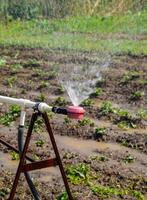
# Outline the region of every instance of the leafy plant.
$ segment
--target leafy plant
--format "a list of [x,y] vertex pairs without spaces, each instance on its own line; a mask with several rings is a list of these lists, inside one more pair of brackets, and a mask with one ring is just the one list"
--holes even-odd
[[133,91],[130,97],[130,100],[139,100],[146,94],[143,92],[139,91],[135,91],[134,93]]
[[104,136],[106,132],[106,128],[96,128],[95,131],[95,135],[94,133],[95,138],[99,138],[103,136],[103,134]]
[[0,196],[2,199],[6,197],[10,192],[11,190],[7,187],[0,189]]
[[125,130],[131,128],[137,128],[137,126],[133,121],[127,120],[123,120],[117,123],[118,127]]
[[90,179],[94,178],[94,177],[90,171],[90,167],[87,165],[83,163],[76,165],[72,165],[68,167],[66,171],[68,179],[70,180],[70,182],[76,185],[83,183],[87,183],[86,184],[90,181]]
[[147,110],[141,109],[140,109],[137,114],[138,117],[142,119],[147,120]]
[[78,121],[79,125],[81,126],[90,125],[92,128],[94,126],[94,122],[90,121],[92,120],[88,118],[84,118],[84,119]]
[[116,111],[115,107],[114,109],[111,102],[107,101],[108,102],[104,102],[101,107],[100,110],[100,111],[102,115],[107,115],[111,113],[115,113]]
[[54,104],[60,106],[64,106],[68,103],[67,102],[64,97],[59,97],[55,100]]
[[122,159],[124,163],[127,163],[125,164],[130,163],[134,162],[135,158],[131,155],[127,155],[126,157]]
[[4,115],[0,117],[0,124],[6,125],[6,126],[10,125],[13,120],[14,122],[19,115],[20,115],[20,110],[21,112],[20,106],[16,105],[13,105],[9,107],[9,112]]
[[7,79],[7,82],[8,86],[12,88],[14,84],[17,79],[17,77],[11,77]]
[[14,151],[13,151],[9,154],[11,155],[11,159],[14,160],[19,160],[19,154]]
[[36,146],[39,147],[43,147],[44,143],[44,141],[40,139],[41,140],[36,141]]
[[57,200],[68,200],[68,196],[67,192],[62,192],[59,196],[58,198],[57,196]]
[[91,106],[93,103],[91,99],[86,99],[80,104],[83,106]]
[[102,198],[109,198],[114,196],[118,197],[126,195],[132,196],[136,198],[138,200],[145,200],[144,195],[140,192],[135,190],[125,189],[121,189],[108,186],[96,185],[92,186],[91,187],[92,192]]
[[90,95],[92,97],[97,97],[101,95],[102,93],[102,88],[98,87],[100,88],[96,88],[95,92]]
[[125,83],[125,84],[129,82],[130,81],[134,80],[140,77],[140,73],[137,71],[131,71],[129,72],[123,76],[121,83]]
[[6,62],[6,60],[2,58],[0,58],[0,67],[1,67],[5,66]]

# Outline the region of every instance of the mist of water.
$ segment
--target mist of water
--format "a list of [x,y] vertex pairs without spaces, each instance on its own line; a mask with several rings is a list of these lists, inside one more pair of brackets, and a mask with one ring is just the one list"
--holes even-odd
[[78,106],[84,100],[88,98],[90,94],[94,92],[95,88],[96,82],[102,79],[102,72],[108,68],[110,64],[111,60],[111,57],[107,55],[97,55],[95,62],[91,64],[87,64],[79,65],[74,64],[73,66],[67,64],[63,67],[62,68],[59,75],[59,80],[64,88],[66,89],[69,96],[73,104],[73,105]]

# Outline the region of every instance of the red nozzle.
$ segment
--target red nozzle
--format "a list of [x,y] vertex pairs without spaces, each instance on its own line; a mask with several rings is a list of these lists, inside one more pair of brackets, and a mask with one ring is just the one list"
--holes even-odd
[[84,108],[83,108],[79,106],[69,106],[67,109],[68,116],[71,118],[78,119],[84,118],[83,117],[85,112]]

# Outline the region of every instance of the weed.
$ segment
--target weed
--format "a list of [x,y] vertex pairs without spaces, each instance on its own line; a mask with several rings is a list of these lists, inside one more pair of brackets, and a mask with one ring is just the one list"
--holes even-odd
[[2,199],[6,197],[10,192],[11,190],[7,187],[3,188],[0,190],[0,196]]
[[41,102],[45,102],[46,98],[46,96],[42,93],[41,92],[37,100]]
[[2,67],[6,65],[6,60],[2,58],[0,58],[0,67]]
[[94,185],[96,186],[91,186],[91,188],[92,192],[102,198],[109,198],[114,196],[118,197],[126,195],[132,196],[136,198],[138,200],[145,200],[145,199],[142,193],[138,191],[134,190],[126,189],[120,189],[112,187],[99,185]]
[[95,130],[95,134],[94,135],[95,139],[103,137],[104,134],[105,136],[106,132],[106,128],[96,128]]
[[2,124],[8,126],[12,123],[11,122],[16,120],[16,119],[20,114],[20,109],[21,111],[20,106],[14,105],[13,105],[9,107],[9,112],[5,114],[5,115],[0,117],[0,124]]
[[34,59],[30,59],[27,63],[28,66],[35,67],[39,67],[40,66],[40,62],[38,60]]
[[51,71],[47,73],[47,77],[49,80],[52,79],[56,78],[57,74],[57,72],[53,70],[54,71]]
[[40,159],[40,157],[38,155],[34,154],[33,153],[33,158],[35,161],[39,161]]
[[101,107],[100,110],[101,114],[103,115],[107,115],[111,113],[115,113],[116,111],[114,107],[113,109],[112,103],[108,101],[106,102],[104,102]]
[[137,116],[141,119],[147,120],[147,110],[141,109],[140,109],[137,114]]
[[23,69],[23,66],[22,65],[18,63],[19,64],[16,64],[12,66],[12,70],[13,72],[17,72],[19,70]]
[[72,165],[68,167],[66,171],[68,179],[70,180],[70,182],[76,185],[81,184],[83,183],[88,184],[90,180],[94,178],[94,177],[91,172],[90,169],[90,167],[86,164],[82,163],[77,165]]
[[108,158],[105,156],[94,156],[96,155],[90,157],[91,160],[95,160],[103,162],[108,161]]
[[59,196],[58,198],[57,196],[57,200],[68,200],[68,196],[67,192],[62,192]]
[[17,77],[11,77],[7,79],[7,82],[8,86],[12,88],[14,84],[17,79]]
[[64,119],[64,123],[67,124],[69,124],[71,121],[69,117],[65,117]]
[[94,122],[90,121],[92,120],[88,118],[84,118],[84,119],[78,121],[78,124],[81,126],[90,125],[92,128],[94,126]]
[[39,147],[43,147],[44,145],[44,141],[40,139],[41,140],[36,141],[36,146]]
[[146,86],[147,84],[147,80],[143,79],[144,80],[139,80],[138,83],[142,86]]
[[13,151],[9,154],[11,155],[11,159],[14,160],[19,160],[19,154],[14,151]]
[[102,93],[102,88],[96,88],[95,92],[90,95],[90,97],[97,97],[101,95]]
[[129,141],[125,139],[121,141],[121,145],[122,145],[126,147],[130,146],[129,145]]
[[62,86],[60,86],[56,89],[56,93],[57,95],[64,94],[65,90]]
[[91,99],[86,99],[80,104],[83,106],[91,106],[93,103]]
[[60,106],[64,106],[68,103],[67,102],[64,97],[59,97],[55,100],[54,104]]
[[127,163],[131,163],[135,161],[135,158],[131,155],[127,155],[126,157],[122,159],[124,163],[129,164]]
[[42,118],[38,118],[36,122],[35,121],[34,130],[37,134],[38,133],[43,129],[43,119]]
[[134,122],[133,124],[133,121],[125,120],[123,120],[117,123],[117,125],[118,127],[125,130],[131,128],[137,128],[137,126]]
[[46,76],[46,72],[43,70],[38,68],[34,68],[33,71],[35,76],[40,77],[45,77]]
[[139,91],[135,91],[134,93],[133,91],[130,97],[130,100],[137,101],[135,100],[139,100],[146,94],[143,92]]
[[47,81],[42,81],[39,86],[38,89],[41,89],[49,87],[49,82]]
[[128,82],[136,79],[140,77],[140,73],[137,71],[131,71],[129,72],[123,76],[121,83],[127,84]]

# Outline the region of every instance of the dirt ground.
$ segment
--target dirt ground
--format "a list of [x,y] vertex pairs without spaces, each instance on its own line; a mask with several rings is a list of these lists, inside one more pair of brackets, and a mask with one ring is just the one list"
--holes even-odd
[[[105,199],[116,200],[121,199],[128,200],[147,199],[147,118],[143,116],[131,118],[125,115],[117,116],[115,109],[106,113],[102,112],[102,106],[104,102],[110,101],[115,108],[127,109],[135,117],[141,108],[142,112],[147,110],[147,56],[112,55],[110,66],[102,75],[102,81],[97,82],[97,87],[102,88],[102,93],[98,96],[92,96],[88,105],[84,105],[86,112],[86,116],[89,120],[88,122],[69,120],[64,116],[50,115],[50,120],[64,165],[66,170],[71,164],[75,166],[83,162],[97,178],[92,180],[93,185],[101,185],[107,188],[117,188],[117,190],[123,189],[126,191],[136,191],[140,192],[139,194],[127,192],[123,195],[112,194],[105,195],[105,190],[95,194],[89,185],[83,182],[80,184],[73,184],[69,177],[70,188],[76,200],[92,200]],[[14,48],[0,47],[0,57],[6,61],[0,65],[0,95],[25,98],[35,101],[44,101],[52,105],[70,105],[71,103],[67,94],[62,88],[58,80],[57,69],[69,64],[72,68],[76,65],[88,65],[96,64],[98,53],[94,52],[68,52],[61,50]],[[55,200],[65,189],[58,167],[32,172],[33,179],[43,199],[49,200],[51,199]],[[0,199],[7,199],[11,188],[18,161],[12,161],[11,151],[0,144]],[[43,159],[54,156],[52,147],[50,142],[46,142],[40,147],[36,145],[36,141],[48,141],[44,126],[41,120],[35,128],[28,154],[37,159]],[[17,127],[20,119],[18,118],[8,126],[0,124],[0,138],[5,140],[13,145],[17,148]],[[15,199],[20,200],[26,199],[30,200],[33,199],[28,187],[22,175]],[[3,116],[9,109],[7,105],[0,107],[0,116]],[[101,128],[105,130],[105,134],[96,134],[96,128]],[[121,121],[129,123],[129,128],[119,126]],[[27,115],[27,128],[32,111],[28,110]],[[144,95],[138,96],[133,96],[134,93],[138,91]],[[63,101],[57,97],[64,97]]]

